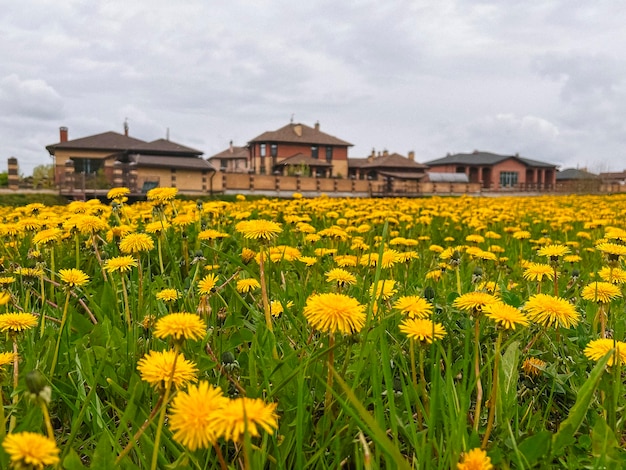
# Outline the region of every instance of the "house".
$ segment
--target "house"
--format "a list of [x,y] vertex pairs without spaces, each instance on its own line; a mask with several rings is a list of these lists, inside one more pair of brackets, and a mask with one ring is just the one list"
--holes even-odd
[[415,155],[412,151],[408,153],[408,158],[396,153],[390,153],[386,150],[377,154],[373,149],[371,155],[366,158],[350,158],[348,162],[348,174],[350,178],[357,179],[381,180],[390,178],[400,180],[419,180],[425,177],[428,167],[415,161]]
[[497,189],[541,190],[554,188],[556,181],[556,165],[520,157],[519,154],[511,155],[502,155],[476,150],[470,153],[449,154],[442,158],[425,162],[430,171],[444,173],[463,173],[467,175],[470,183],[480,183],[483,189]]
[[242,147],[238,146],[234,146],[232,141],[227,149],[206,159],[216,168],[223,173],[249,173],[249,166],[250,154],[247,146]]
[[602,181],[598,175],[589,172],[585,169],[569,168],[557,172],[556,177],[556,189],[559,191],[581,193],[594,193],[599,191]]
[[346,177],[348,173],[348,149],[352,144],[321,131],[319,121],[312,127],[299,123],[291,123],[277,130],[265,132],[249,141],[248,146],[250,154],[251,172],[258,174],[273,174],[327,177]]
[[626,185],[626,170],[619,172],[602,172],[598,175],[601,179],[604,184],[615,185],[622,185],[620,186]]
[[69,140],[67,127],[60,127],[59,143],[48,145],[46,148],[54,160],[55,174],[55,182],[63,191],[88,190],[103,190],[117,186],[128,186],[132,192],[140,193],[157,186],[177,187],[182,191],[202,192],[210,190],[210,178],[215,172],[214,167],[201,157],[204,152],[178,144],[167,139],[160,139],[148,142],[128,136],[128,123],[124,124],[124,135],[111,131],[95,135]]

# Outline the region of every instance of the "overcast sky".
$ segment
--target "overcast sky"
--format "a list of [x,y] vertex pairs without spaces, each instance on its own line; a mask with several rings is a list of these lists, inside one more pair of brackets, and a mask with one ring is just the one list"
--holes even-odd
[[454,153],[482,150],[546,161],[564,168],[585,167],[594,172],[626,169],[626,4],[620,0],[569,1],[565,0],[499,1],[445,0],[404,1],[276,0],[110,0],[104,1],[0,0],[0,160],[0,171],[6,171],[6,158],[16,156],[23,174],[30,175],[34,166],[53,162],[44,147],[59,141],[59,126],[68,126],[70,140],[109,131],[123,132],[123,122],[127,117],[131,136],[150,142],[169,135],[171,140],[203,151],[206,158],[227,148],[230,140],[241,146],[263,132],[278,129],[293,120],[311,126],[319,120],[321,130],[353,144],[349,157],[365,157],[374,149],[406,154],[413,149],[420,163]]

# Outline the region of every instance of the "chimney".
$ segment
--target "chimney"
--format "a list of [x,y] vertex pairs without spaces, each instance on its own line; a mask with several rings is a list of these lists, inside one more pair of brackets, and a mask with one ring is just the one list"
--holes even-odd
[[124,131],[124,135],[127,136],[129,135],[129,130],[128,119],[126,118],[123,125]]
[[388,149],[387,151],[386,148],[383,152],[383,156],[386,157],[389,155]]
[[303,136],[302,135],[302,125],[300,124],[295,124],[293,128],[295,134],[299,137]]
[[409,151],[408,154],[408,159],[411,161],[415,161],[415,152],[413,151]]
[[320,128],[320,124],[319,121],[316,121],[315,126],[314,125],[315,130],[319,132]]
[[60,127],[60,141],[61,143],[69,141],[68,140],[68,128],[66,127]]
[[234,141],[230,140],[229,147],[229,151],[231,154],[234,153],[233,142]]

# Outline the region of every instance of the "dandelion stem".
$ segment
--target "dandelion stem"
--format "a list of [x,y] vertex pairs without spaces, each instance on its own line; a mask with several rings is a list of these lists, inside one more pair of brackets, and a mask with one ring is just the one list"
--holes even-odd
[[[13,340],[13,400],[12,400],[14,409],[17,406],[19,393],[18,395],[17,391],[19,372],[19,366],[18,347],[16,339],[14,335]],[[12,433],[16,426],[17,420],[15,412],[13,412],[10,418],[9,433]]]
[[334,352],[335,342],[334,333],[329,333],[328,347],[329,345],[328,360],[327,383],[327,387],[325,396],[324,414],[331,412],[332,396],[333,374],[332,374],[334,363]]
[[476,317],[475,321],[474,350],[474,371],[476,379],[476,403],[474,417],[474,429],[478,431],[480,420],[480,415],[482,404],[483,392],[480,374],[480,345],[479,341],[480,327],[480,318]]
[[129,304],[128,295],[125,280],[124,273],[121,273],[122,292],[125,306],[125,315],[127,323],[128,328],[130,331],[132,322],[131,321],[130,311]]
[[122,451],[116,458],[115,464],[118,465],[123,458],[131,451],[135,444],[143,434],[147,428],[152,422],[160,408],[164,398],[163,394],[161,394],[150,415],[144,422],[140,428]]
[[214,441],[213,446],[217,455],[221,470],[227,470],[228,468],[227,464],[224,459],[223,455],[219,446],[216,441],[215,443]]
[[54,434],[47,405],[45,401],[40,399],[40,403],[48,436],[51,440],[54,440]]
[[502,332],[500,331],[497,338],[495,348],[495,353],[493,371],[492,388],[488,404],[489,410],[487,428],[481,446],[484,450],[488,442],[493,425],[495,414],[498,388],[499,370],[500,353],[502,338]]
[[[265,317],[266,325],[269,331],[273,334],[273,328],[271,316],[271,310],[268,297],[266,281],[265,277],[265,246],[261,244],[259,255],[260,276],[260,280],[262,296],[262,300]],[[272,351],[274,359],[278,359],[278,355],[275,343],[273,346],[273,351]]]
[[60,326],[59,329],[57,340],[53,357],[52,364],[50,372],[50,380],[54,377],[55,370],[58,359],[59,352],[61,339],[66,321],[67,320],[67,316],[71,292],[68,288]]

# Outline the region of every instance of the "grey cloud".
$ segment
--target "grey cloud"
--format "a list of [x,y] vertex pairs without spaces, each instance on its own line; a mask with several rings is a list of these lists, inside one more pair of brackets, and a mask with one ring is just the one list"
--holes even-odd
[[21,79],[17,74],[12,74],[4,77],[0,81],[0,108],[2,108],[4,114],[14,114],[19,117],[27,117],[33,119],[40,119],[44,120],[59,119],[62,115],[62,107],[63,103],[61,97],[54,88],[49,85],[42,79]]

